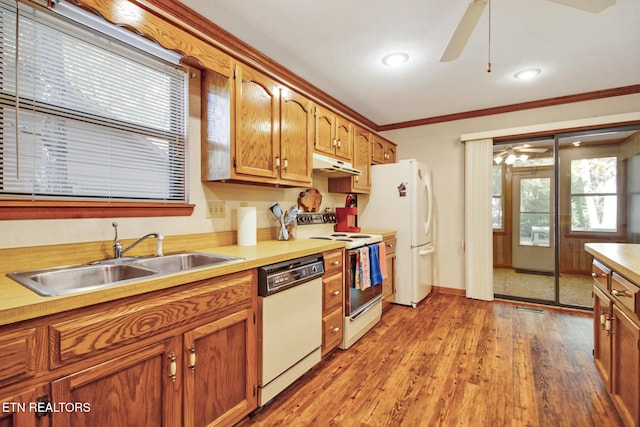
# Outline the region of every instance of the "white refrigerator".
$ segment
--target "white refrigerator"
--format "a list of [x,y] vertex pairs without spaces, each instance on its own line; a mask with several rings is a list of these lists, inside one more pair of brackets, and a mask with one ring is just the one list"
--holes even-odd
[[432,285],[432,263],[434,248],[432,239],[433,213],[432,181],[430,168],[414,159],[410,159],[388,164],[371,166],[371,192],[366,203],[365,196],[359,199],[358,225],[363,229],[376,230],[397,230],[396,258],[396,284],[395,303],[414,307],[430,293]]

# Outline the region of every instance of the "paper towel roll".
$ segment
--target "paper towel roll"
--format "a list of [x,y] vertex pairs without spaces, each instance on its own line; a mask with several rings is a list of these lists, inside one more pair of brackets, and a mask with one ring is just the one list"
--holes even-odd
[[238,226],[237,237],[239,246],[256,246],[257,226],[256,207],[239,207],[237,213],[237,220]]

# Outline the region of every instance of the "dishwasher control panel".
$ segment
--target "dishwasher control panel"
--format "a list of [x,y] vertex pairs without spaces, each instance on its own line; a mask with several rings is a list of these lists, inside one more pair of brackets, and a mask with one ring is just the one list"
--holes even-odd
[[258,296],[265,297],[269,295],[308,281],[321,276],[324,272],[323,258],[322,255],[314,255],[305,257],[298,258],[258,268]]

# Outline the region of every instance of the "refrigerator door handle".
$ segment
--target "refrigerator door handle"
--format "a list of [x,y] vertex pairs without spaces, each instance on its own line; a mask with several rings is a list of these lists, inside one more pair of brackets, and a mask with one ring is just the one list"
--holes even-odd
[[435,248],[434,247],[430,247],[428,248],[419,250],[418,253],[419,256],[425,256],[430,254],[434,252],[435,250]]
[[427,205],[427,217],[425,223],[425,234],[429,233],[431,228],[433,212],[433,205],[432,190],[431,186],[430,177],[426,176],[424,184],[425,184],[425,202]]

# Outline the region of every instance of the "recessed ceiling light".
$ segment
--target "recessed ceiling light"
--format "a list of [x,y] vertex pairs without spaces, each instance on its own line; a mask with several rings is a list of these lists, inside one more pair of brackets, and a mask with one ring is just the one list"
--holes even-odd
[[542,70],[535,68],[537,69],[529,69],[518,72],[513,76],[516,78],[522,80],[527,80],[531,79],[535,77],[542,72],[540,71]]
[[386,65],[391,66],[395,66],[403,64],[407,62],[409,58],[409,54],[402,52],[396,52],[386,55],[382,60],[382,62]]

